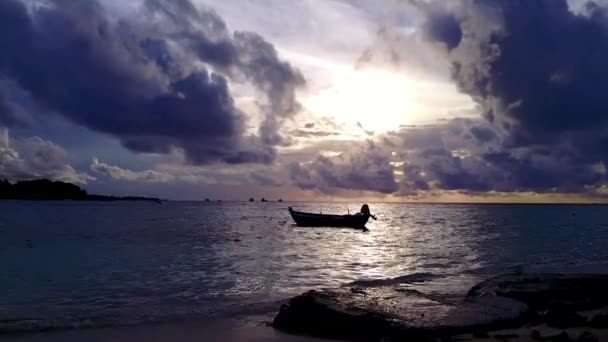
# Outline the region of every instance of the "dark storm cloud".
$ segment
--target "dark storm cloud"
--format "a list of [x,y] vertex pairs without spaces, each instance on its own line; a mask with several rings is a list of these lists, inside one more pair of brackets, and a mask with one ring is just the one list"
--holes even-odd
[[486,127],[477,126],[473,126],[472,128],[471,126],[470,133],[480,142],[489,142],[495,139],[496,137],[496,133],[492,130]]
[[517,134],[522,143],[550,138],[555,134],[585,130],[605,129],[608,122],[608,99],[603,93],[608,84],[608,15],[597,6],[589,7],[588,15],[578,15],[571,12],[565,0],[494,0],[490,1],[466,1],[459,17],[460,22],[446,26],[444,18],[429,17],[428,27],[445,27],[446,30],[430,30],[429,34],[433,39],[454,47],[454,38],[462,26],[462,41],[450,53],[454,78],[461,89],[482,104],[489,119],[500,121]]
[[341,134],[339,132],[325,131],[306,129],[298,129],[290,132],[291,137],[311,138],[318,137],[316,138],[322,137],[337,136]]
[[[451,190],[461,190],[479,192],[493,190],[501,176],[501,172],[484,161],[481,155],[494,151],[500,143],[499,135],[487,133],[492,132],[487,123],[472,119],[457,118],[441,122],[434,125],[407,127],[390,135],[392,142],[391,148],[398,151],[397,158],[404,161],[400,193],[404,195],[413,195],[418,191],[423,191],[432,189]],[[481,139],[472,132],[478,130],[485,133]]]
[[424,191],[447,190],[471,194],[482,194],[490,191],[503,192],[528,192],[551,193],[557,192],[584,193],[599,195],[594,189],[605,181],[605,172],[602,166],[589,163],[582,158],[578,150],[565,143],[560,145],[517,147],[508,147],[505,141],[509,139],[508,133],[481,119],[455,118],[432,125],[408,126],[377,138],[375,144],[351,142],[345,147],[350,151],[334,157],[318,156],[310,162],[290,164],[291,182],[303,189],[333,194],[341,190],[365,190],[400,196],[414,196]]
[[18,123],[19,119],[15,117],[14,109],[8,102],[4,94],[0,88],[0,126],[6,126],[10,127]]
[[506,132],[496,132],[489,127],[487,122],[468,119],[455,119],[435,125],[409,128],[395,133],[390,137],[394,145],[390,147],[399,151],[397,157],[405,162],[403,166],[404,177],[401,183],[401,193],[408,195],[431,188],[439,190],[455,190],[470,193],[480,193],[489,191],[506,192],[555,192],[592,193],[606,181],[605,170],[597,163],[589,163],[588,158],[567,142],[551,145],[538,145],[523,147],[507,147],[503,141],[509,138]]
[[586,186],[598,184],[605,179],[606,176],[583,163],[578,163],[567,157],[557,155],[552,151],[541,152],[521,151],[523,155],[514,152],[508,153],[504,152],[490,153],[483,156],[483,160],[489,165],[493,166],[495,170],[501,170],[501,179],[496,179],[493,186],[500,191],[525,191],[548,192],[554,191],[561,192],[584,192]]
[[419,7],[428,16],[423,28],[427,39],[445,44],[447,58],[451,64],[453,78],[461,90],[480,104],[486,121],[462,119],[448,121],[425,127],[409,127],[389,135],[390,145],[404,162],[404,178],[401,191],[405,194],[430,188],[475,192],[496,191],[508,192],[519,191],[592,193],[606,183],[605,165],[608,161],[608,98],[604,93],[608,80],[608,20],[607,9],[596,4],[586,6],[583,15],[571,12],[565,0],[469,0],[447,9],[443,2],[425,3]]
[[[118,137],[126,148],[139,152],[167,152],[174,148],[182,148],[190,161],[197,163],[220,161],[232,163],[249,162],[269,163],[274,157],[274,146],[281,140],[278,131],[284,119],[294,114],[298,108],[294,90],[305,83],[300,74],[288,64],[279,60],[274,47],[256,34],[238,32],[231,36],[220,16],[210,11],[199,11],[187,0],[173,1],[151,0],[146,2],[144,19],[129,19],[111,20],[102,6],[96,1],[73,1],[55,0],[46,5],[26,6],[21,0],[0,1],[0,76],[13,80],[30,95],[42,108],[59,114],[80,125]],[[228,85],[228,78],[239,80],[240,74],[255,85],[267,99],[259,138],[244,136],[245,117],[236,106]]]
[[318,156],[315,160],[309,163],[293,163],[289,165],[291,179],[293,183],[303,189],[310,190],[315,189],[325,193],[334,193],[341,190],[351,190],[370,191],[388,194],[393,193],[398,190],[398,185],[395,179],[389,157],[385,152],[372,143],[368,143],[361,150],[345,153],[335,157]]
[[[289,64],[280,60],[275,47],[258,34],[251,32],[236,32],[232,37],[220,16],[212,12],[200,12],[187,0],[174,1],[162,0],[148,0],[146,4],[151,10],[163,13],[169,17],[176,27],[176,35],[192,49],[201,60],[208,62],[230,74],[239,73],[260,88],[266,95],[266,101],[262,105],[262,109],[267,115],[261,125],[259,133],[264,143],[271,145],[283,144],[285,140],[278,132],[284,120],[290,117],[301,108],[296,98],[296,89],[306,84],[303,76]],[[205,23],[201,28],[199,23]]]
[[278,187],[282,185],[280,181],[273,177],[269,175],[258,172],[253,172],[249,174],[250,181],[251,180],[255,184],[257,184],[263,186],[269,186]]
[[443,12],[441,13],[435,13],[431,14],[426,26],[424,29],[430,37],[435,40],[438,40],[444,43],[448,49],[452,49],[459,45],[462,38],[462,32],[459,21],[455,18],[454,14]]

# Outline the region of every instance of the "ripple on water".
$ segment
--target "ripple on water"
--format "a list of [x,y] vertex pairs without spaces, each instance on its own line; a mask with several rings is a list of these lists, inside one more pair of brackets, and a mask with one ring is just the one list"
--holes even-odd
[[[161,206],[144,203],[96,203],[2,202],[0,206],[0,324],[29,326],[107,324],[165,319],[185,316],[234,315],[249,305],[259,308],[309,289],[347,284],[380,284],[399,280],[406,286],[442,294],[460,291],[487,275],[501,273],[519,265],[534,265],[538,267],[581,267],[608,261],[608,251],[600,241],[608,239],[608,211],[599,206],[578,206],[576,218],[569,214],[575,209],[558,206],[371,204],[371,208],[381,219],[369,223],[367,232],[347,229],[301,228],[293,226],[287,210],[288,203],[166,203]],[[302,210],[342,213],[360,208],[360,203],[346,204],[309,203]]]

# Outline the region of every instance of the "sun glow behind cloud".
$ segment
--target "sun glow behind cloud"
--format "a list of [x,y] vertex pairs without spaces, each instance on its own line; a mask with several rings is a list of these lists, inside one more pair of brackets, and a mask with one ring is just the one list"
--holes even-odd
[[359,70],[344,68],[333,71],[333,85],[330,87],[308,97],[303,100],[304,106],[312,112],[324,116],[331,116],[342,122],[353,123],[360,123],[367,130],[378,132],[384,132],[395,129],[404,124],[411,124],[421,112],[421,108],[411,97],[415,89],[413,82],[403,75],[395,74],[377,70]]
[[281,56],[311,75],[317,76],[311,83],[306,91],[300,94],[300,100],[305,110],[317,117],[331,117],[352,127],[354,131],[349,133],[361,133],[358,123],[367,131],[382,133],[399,129],[400,125],[411,125],[432,123],[456,113],[468,112],[475,106],[470,97],[462,95],[450,81],[433,78],[423,79],[412,76],[405,70],[396,71],[389,68],[357,68],[350,62],[345,62],[304,54],[291,50],[279,49]]

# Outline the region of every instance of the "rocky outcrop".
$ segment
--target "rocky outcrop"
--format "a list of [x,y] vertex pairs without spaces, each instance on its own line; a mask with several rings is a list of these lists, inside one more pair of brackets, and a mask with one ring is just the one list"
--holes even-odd
[[606,319],[604,315],[586,316],[581,311],[595,310],[606,307],[608,303],[608,276],[602,275],[517,274],[496,277],[478,284],[459,300],[448,302],[405,287],[398,283],[389,282],[381,283],[376,286],[356,286],[356,282],[346,287],[307,292],[290,300],[281,307],[272,324],[277,328],[293,332],[325,337],[365,341],[400,339],[431,340],[462,333],[483,334],[487,331],[519,326],[544,324],[562,329],[572,327],[604,326]]

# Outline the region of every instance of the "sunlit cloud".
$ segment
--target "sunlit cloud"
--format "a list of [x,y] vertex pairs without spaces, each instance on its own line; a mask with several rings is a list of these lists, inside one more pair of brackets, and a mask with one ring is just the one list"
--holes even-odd
[[[511,5],[508,0],[443,2],[433,1],[251,0],[132,1],[98,0],[84,3],[7,0],[0,2],[0,46],[6,52],[0,60],[0,125],[11,128],[0,132],[0,146],[3,156],[0,176],[16,180],[33,176],[69,180],[112,194],[128,187],[163,197],[196,199],[196,195],[232,198],[235,189],[277,197],[427,201],[600,201],[607,198],[606,145],[608,138],[608,112],[602,85],[608,83],[603,57],[608,50],[605,1],[557,0],[535,7],[536,0]],[[48,24],[63,19],[65,28]],[[532,32],[532,23],[545,23]],[[79,39],[88,44],[71,44]]]

